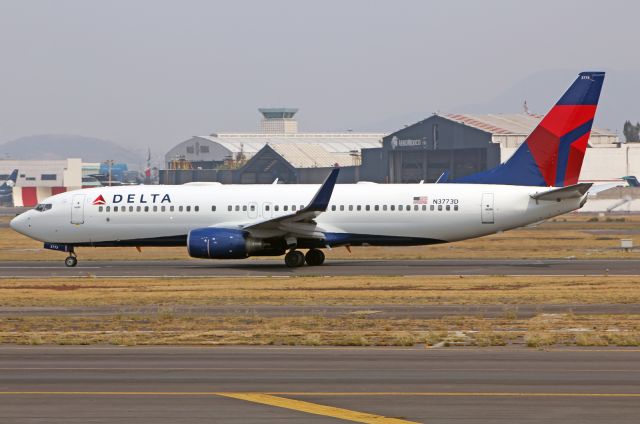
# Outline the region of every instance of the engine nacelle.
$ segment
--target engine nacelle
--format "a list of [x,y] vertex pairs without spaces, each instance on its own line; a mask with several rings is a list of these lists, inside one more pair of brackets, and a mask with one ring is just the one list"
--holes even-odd
[[187,238],[187,246],[189,255],[196,258],[215,259],[240,259],[248,257],[252,253],[259,251],[263,248],[263,244],[261,240],[256,239],[249,237],[249,233],[241,230],[212,228],[198,228],[190,231]]

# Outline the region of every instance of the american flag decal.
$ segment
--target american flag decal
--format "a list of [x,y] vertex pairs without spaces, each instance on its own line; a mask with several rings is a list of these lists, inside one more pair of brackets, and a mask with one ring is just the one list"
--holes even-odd
[[428,202],[428,197],[424,196],[419,196],[421,197],[413,197],[413,204],[427,204]]

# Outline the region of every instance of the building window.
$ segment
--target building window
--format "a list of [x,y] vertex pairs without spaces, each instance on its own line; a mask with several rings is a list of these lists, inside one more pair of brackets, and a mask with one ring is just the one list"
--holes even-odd
[[53,181],[57,180],[57,175],[55,174],[41,174],[41,180],[46,181]]
[[37,179],[34,177],[26,177],[25,179],[28,181],[34,181]]
[[200,153],[209,153],[209,146],[201,145],[200,148]]
[[186,148],[186,152],[190,154],[194,154],[195,150],[194,151],[194,146],[187,146]]

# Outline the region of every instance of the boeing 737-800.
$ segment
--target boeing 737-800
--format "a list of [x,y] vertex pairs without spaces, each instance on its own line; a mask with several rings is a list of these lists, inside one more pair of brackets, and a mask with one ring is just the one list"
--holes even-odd
[[[339,169],[334,169],[322,185],[223,185],[215,183],[200,183],[177,186],[127,186],[84,189],[51,196],[33,209],[14,218],[10,225],[16,231],[43,242],[45,248],[68,252],[66,266],[75,266],[77,262],[74,248],[80,246],[185,246],[192,257],[214,259],[239,259],[254,255],[269,256],[285,255],[286,266],[321,265],[324,261],[323,248],[360,245],[396,246],[424,245],[457,241],[486,235],[527,225],[578,209],[586,202],[589,184],[577,183],[604,78],[604,72],[583,72],[508,161],[493,169],[448,182],[432,184],[336,184]],[[298,249],[308,249],[305,255]]]

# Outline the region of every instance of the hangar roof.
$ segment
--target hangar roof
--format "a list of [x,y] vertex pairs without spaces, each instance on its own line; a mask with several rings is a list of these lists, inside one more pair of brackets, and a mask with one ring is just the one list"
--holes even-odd
[[[468,114],[447,114],[441,115],[446,118],[493,134],[504,135],[528,135],[537,126],[544,116],[535,114],[488,114],[484,115]],[[592,127],[592,135],[596,135],[617,136],[614,132],[602,128]]]
[[344,152],[331,152],[327,150],[323,144],[309,143],[300,144],[290,143],[270,143],[269,146],[295,168],[331,167],[335,165],[344,166],[354,166],[353,158],[350,153]]

